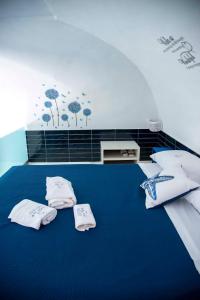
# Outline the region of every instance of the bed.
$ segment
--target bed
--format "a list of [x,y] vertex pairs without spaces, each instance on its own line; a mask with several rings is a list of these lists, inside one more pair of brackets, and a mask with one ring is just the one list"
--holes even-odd
[[[32,165],[13,167],[0,179],[0,238],[1,242],[0,263],[0,300],[18,299],[69,300],[109,300],[172,299],[200,299],[200,277],[187,251],[163,207],[147,210],[144,205],[145,197],[144,192],[139,186],[146,177],[138,165],[56,165],[36,166]],[[12,207],[22,199],[27,198],[45,204],[45,182],[46,176],[62,176],[69,179],[72,183],[79,203],[90,203],[97,222],[97,227],[87,232],[79,232],[75,230],[73,213],[72,209],[66,209],[59,211],[55,220],[50,224],[43,227],[38,231],[15,224],[10,222],[7,217]]]

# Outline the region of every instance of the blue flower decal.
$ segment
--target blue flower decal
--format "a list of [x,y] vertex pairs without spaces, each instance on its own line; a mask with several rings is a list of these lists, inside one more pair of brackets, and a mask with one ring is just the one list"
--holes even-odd
[[52,102],[50,101],[46,101],[45,100],[44,105],[47,109],[48,107],[50,111],[53,124],[53,128],[55,124],[54,119],[54,115],[52,109]]
[[71,102],[68,106],[69,111],[73,113],[74,115],[75,113],[76,125],[77,127],[77,115],[79,111],[80,113],[81,107],[81,106],[79,102],[75,101],[73,102]]
[[79,112],[81,109],[81,105],[76,101],[72,102],[68,105],[69,112],[70,111],[75,114]]
[[152,177],[144,181],[140,186],[144,189],[146,190],[147,189],[149,195],[153,200],[157,200],[156,188],[156,184],[160,182],[162,182],[174,179],[174,176],[161,176],[157,175],[157,176]]
[[52,107],[52,103],[49,101],[47,101],[44,103],[45,107],[50,108]]
[[90,116],[92,112],[91,111],[91,110],[87,108],[83,110],[83,114],[88,117],[89,116]]
[[[59,92],[57,90],[53,89],[49,89],[45,91],[45,93],[46,97],[50,99],[50,100],[54,100],[56,105],[57,115],[57,121],[59,127],[59,120],[60,116],[58,107],[57,100],[56,100],[59,96]],[[48,104],[52,102],[48,101],[44,103],[49,103],[46,105],[50,105],[51,104]],[[49,108],[52,106],[48,106]],[[54,118],[53,121],[54,123]]]
[[42,116],[42,120],[47,123],[48,126],[48,122],[51,120],[51,116],[48,114],[43,114]]
[[70,127],[69,121],[67,120],[69,120],[69,116],[66,114],[62,114],[61,118],[63,121],[68,123],[68,127]]
[[86,118],[86,125],[87,127],[88,116],[90,116],[92,112],[91,109],[86,108],[86,109],[83,110],[83,114]]
[[61,117],[63,121],[67,121],[69,118],[67,114],[63,114]]
[[45,93],[46,97],[52,100],[54,100],[58,98],[59,96],[59,94],[57,90],[53,89],[49,89],[45,91]]

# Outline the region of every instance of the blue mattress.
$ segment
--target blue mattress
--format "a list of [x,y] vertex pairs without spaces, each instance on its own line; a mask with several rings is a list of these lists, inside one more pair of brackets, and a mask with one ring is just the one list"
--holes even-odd
[[[11,168],[0,180],[0,299],[53,300],[108,300],[179,299],[200,299],[200,278],[191,259],[170,220],[162,207],[146,211],[144,204],[145,199],[144,192],[138,185],[146,178],[138,165],[53,165],[51,166],[24,166]],[[74,229],[73,209],[66,209],[59,211],[56,219],[50,224],[43,227],[38,231],[12,223],[7,218],[12,207],[22,199],[27,198],[46,204],[45,199],[45,182],[46,176],[62,176],[72,181],[75,192],[79,203],[90,203],[97,222],[97,227],[87,232],[79,232]]]

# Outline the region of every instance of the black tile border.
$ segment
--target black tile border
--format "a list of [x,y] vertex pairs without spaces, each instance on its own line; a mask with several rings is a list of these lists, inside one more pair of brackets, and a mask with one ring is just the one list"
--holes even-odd
[[112,140],[115,141],[135,140],[140,146],[140,160],[149,160],[149,157],[152,153],[152,147],[167,146],[176,149],[186,150],[200,157],[199,155],[167,134],[161,131],[159,132],[152,132],[147,129],[96,129],[94,130],[78,130],[34,131],[26,131],[26,137],[29,161],[30,162],[79,162],[83,161],[87,162],[100,161],[100,141]]
[[84,161],[88,162],[97,161],[97,162],[101,160],[100,153],[100,141],[112,140],[115,141],[135,140],[140,146],[141,158],[143,160],[148,160],[153,146],[159,146],[158,134],[151,132],[147,129],[97,129],[93,130],[73,130],[41,131],[26,131],[27,145],[29,160],[31,162],[52,162],[55,158],[55,162],[59,161],[62,162],[75,162]]
[[190,148],[179,142],[172,137],[162,131],[161,131],[159,132],[158,133],[158,140],[160,141],[160,145],[170,147],[175,150],[184,150],[189,152],[195,155],[200,158],[200,155],[198,154],[194,151],[190,149]]

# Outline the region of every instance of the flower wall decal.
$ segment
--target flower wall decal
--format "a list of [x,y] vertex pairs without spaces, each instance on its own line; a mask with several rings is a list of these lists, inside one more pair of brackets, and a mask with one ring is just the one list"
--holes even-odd
[[54,100],[58,98],[59,96],[59,94],[57,90],[53,89],[50,89],[46,90],[45,94],[47,98],[52,99],[50,100]]
[[66,114],[62,114],[61,119],[65,122],[67,122],[68,126],[69,127],[70,127],[69,120],[69,116]]
[[[35,119],[34,126],[34,130],[38,126],[43,127],[47,126],[51,129],[59,129],[62,127],[78,127],[81,129],[88,126],[89,117],[92,115],[92,111],[90,107],[92,102],[86,98],[87,94],[82,91],[75,95],[72,91],[62,89],[58,89],[55,84],[48,87],[48,84],[42,84],[43,90],[41,95],[36,97],[36,101],[34,105],[33,115]],[[45,96],[45,99],[42,98]]]
[[50,120],[51,120],[51,116],[48,114],[43,114],[42,116],[42,120],[47,123],[47,127]]
[[83,114],[86,118],[86,127],[88,123],[88,115],[89,117],[92,113],[91,109],[87,108],[83,110]]
[[76,126],[78,125],[77,116],[77,115],[80,111],[81,110],[81,106],[79,102],[75,101],[73,102],[71,102],[68,106],[69,111],[73,113],[74,115],[75,113]]
[[45,101],[44,105],[45,107],[50,109],[51,117],[52,117],[53,127],[55,126],[54,120],[54,116],[52,110],[52,102],[48,101]]
[[53,89],[49,89],[45,91],[45,93],[46,97],[50,99],[50,100],[54,100],[56,105],[57,113],[57,117],[58,127],[59,125],[59,120],[60,116],[59,111],[57,100],[56,100],[59,96],[59,92],[57,90]]
[[47,101],[44,103],[45,107],[50,108],[52,107],[52,103],[49,101]]

